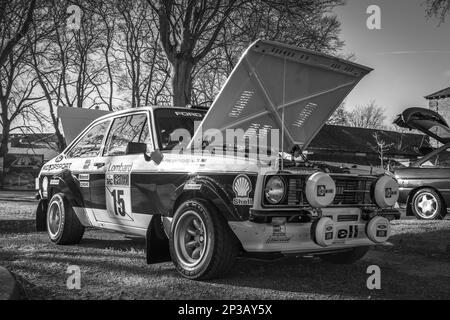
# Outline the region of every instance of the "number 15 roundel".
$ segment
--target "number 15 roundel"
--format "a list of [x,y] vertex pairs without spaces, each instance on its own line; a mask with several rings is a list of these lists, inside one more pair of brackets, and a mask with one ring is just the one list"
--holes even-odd
[[106,179],[106,202],[107,210],[109,214],[112,218],[121,219],[132,221],[132,216],[130,199],[129,174],[107,174]]

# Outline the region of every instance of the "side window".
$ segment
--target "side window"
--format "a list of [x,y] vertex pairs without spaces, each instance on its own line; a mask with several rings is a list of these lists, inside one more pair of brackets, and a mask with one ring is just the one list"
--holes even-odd
[[148,120],[146,120],[138,142],[147,144],[147,152],[149,152],[153,151],[153,144],[152,135],[149,129],[150,127],[148,123]]
[[145,132],[144,131],[146,128],[148,132],[147,114],[138,114],[136,115],[126,116],[115,119],[111,128],[106,144],[107,148],[104,153],[105,156],[116,156],[125,155],[127,146],[129,142],[144,142],[146,141],[141,139],[150,139],[145,137],[144,136]]
[[107,121],[96,125],[91,128],[71,149],[67,154],[67,158],[80,158],[95,157],[98,155],[101,148],[103,139],[106,134],[107,129],[111,121]]

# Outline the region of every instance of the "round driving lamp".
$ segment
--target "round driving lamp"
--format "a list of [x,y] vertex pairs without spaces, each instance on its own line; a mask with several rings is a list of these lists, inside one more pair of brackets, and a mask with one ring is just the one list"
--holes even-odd
[[381,176],[375,183],[372,187],[372,197],[376,205],[381,209],[386,208],[393,207],[396,203],[399,197],[399,188],[398,184],[395,179],[389,176]]
[[278,176],[273,176],[267,181],[264,194],[265,194],[265,198],[270,204],[275,205],[280,203],[283,199],[285,195],[285,184],[282,178]]
[[309,204],[314,208],[324,208],[332,204],[334,200],[336,192],[336,186],[334,181],[328,174],[321,172],[317,172],[309,177],[306,183],[305,194]]

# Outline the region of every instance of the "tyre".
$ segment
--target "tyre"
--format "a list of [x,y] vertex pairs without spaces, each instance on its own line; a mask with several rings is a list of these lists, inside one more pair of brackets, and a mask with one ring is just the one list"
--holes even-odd
[[322,255],[320,257],[323,261],[335,264],[351,264],[363,258],[369,250],[370,247],[357,247],[350,250],[343,252],[334,253]]
[[73,209],[65,198],[61,192],[53,196],[49,202],[46,221],[47,221],[47,230],[50,240],[59,245],[77,244],[81,241],[85,228],[80,222]]
[[203,200],[196,199],[185,202],[179,206],[174,216],[169,239],[170,254],[173,262],[176,268],[184,277],[194,280],[205,280],[224,276],[231,268],[239,251],[239,245],[238,241],[225,220],[210,204]]
[[441,197],[435,190],[427,188],[422,189],[415,193],[412,199],[411,206],[412,213],[420,220],[441,220],[445,217],[446,209]]

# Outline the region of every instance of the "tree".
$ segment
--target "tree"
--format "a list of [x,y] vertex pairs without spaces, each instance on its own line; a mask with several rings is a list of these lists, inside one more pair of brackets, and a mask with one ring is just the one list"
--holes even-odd
[[375,129],[384,129],[384,122],[386,118],[385,111],[382,107],[377,106],[375,101],[373,100],[366,105],[359,105],[350,112],[347,113],[347,121],[349,126],[355,127]]
[[379,155],[380,163],[381,168],[384,168],[384,157],[386,153],[390,150],[390,148],[394,146],[394,143],[388,144],[381,138],[379,133],[375,132],[373,135],[374,140],[375,138],[376,147],[372,149],[374,149]]
[[117,27],[118,31],[118,38],[123,40],[115,42],[115,58],[121,66],[125,66],[120,75],[119,87],[122,91],[129,92],[127,96],[131,96],[130,105],[132,108],[139,107],[151,104],[166,103],[170,103],[168,97],[168,84],[170,73],[168,62],[165,58],[159,43],[159,34],[156,28],[155,20],[156,20],[155,14],[149,7],[146,1],[134,1],[129,0],[120,2],[117,7],[118,17]]
[[[195,65],[192,75],[193,82],[192,103],[196,105],[210,105],[234,67],[243,52],[250,44],[259,38],[284,42],[296,46],[327,53],[334,54],[344,43],[339,40],[340,24],[332,14],[323,15],[326,6],[313,8],[300,1],[286,9],[283,5],[275,6],[273,2],[261,1],[254,1],[248,3],[239,10],[234,10],[218,36],[217,42],[205,58]],[[332,2],[337,5],[337,1]]]
[[446,17],[450,12],[450,0],[427,0],[426,3],[426,12],[429,17],[434,17],[438,18],[441,22],[445,22],[446,18]]
[[8,58],[20,41],[26,35],[30,28],[33,19],[33,15],[36,5],[36,0],[31,0],[27,6],[28,1],[20,0],[10,1],[4,0],[0,0],[0,25],[8,27],[9,33],[7,37],[3,36],[0,40],[0,68],[4,65],[8,59]]
[[328,125],[347,126],[349,125],[348,120],[349,115],[345,108],[345,103],[342,103],[336,110],[334,113],[330,118],[327,123]]
[[[266,0],[257,2],[246,0],[203,0],[199,1],[147,0],[152,9],[157,13],[161,45],[167,58],[171,65],[171,81],[173,93],[173,105],[183,106],[192,102],[193,74],[195,67],[213,51],[221,46],[224,42],[224,37],[229,33],[227,39],[236,40],[236,34],[248,36],[240,38],[248,45],[248,38],[256,39],[264,31],[271,37],[293,44],[298,44],[291,35],[292,31],[300,30],[305,26],[305,40],[302,44],[308,48],[323,47],[324,42],[331,45],[338,35],[334,32],[339,25],[335,17],[323,15],[331,8],[344,2],[340,0],[295,0],[284,1]],[[283,30],[283,25],[287,23],[295,27],[288,30]],[[240,50],[240,43],[228,42],[228,46],[232,45]],[[236,60],[230,50],[232,60]]]
[[2,133],[0,144],[0,157],[5,158],[9,152],[8,145],[10,133],[15,130],[32,130],[32,126],[28,123],[32,114],[36,103],[42,100],[42,97],[38,97],[36,94],[37,81],[29,65],[30,57],[28,48],[25,43],[24,39],[29,33],[31,25],[34,19],[34,15],[36,7],[35,0],[30,3],[26,1],[0,1],[0,42],[1,46],[0,57],[0,122]]

